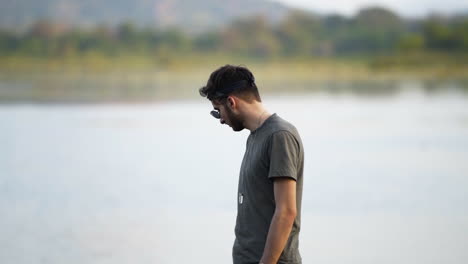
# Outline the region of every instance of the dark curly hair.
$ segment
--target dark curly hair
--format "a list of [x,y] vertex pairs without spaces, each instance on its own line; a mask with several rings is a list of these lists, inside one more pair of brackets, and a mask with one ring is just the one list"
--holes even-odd
[[261,100],[258,89],[255,83],[255,79],[250,70],[245,67],[241,66],[226,65],[219,68],[212,73],[209,78],[206,85],[199,89],[200,95],[207,98],[211,101],[216,100],[221,101],[231,95],[235,95],[249,101],[255,100],[261,102]]

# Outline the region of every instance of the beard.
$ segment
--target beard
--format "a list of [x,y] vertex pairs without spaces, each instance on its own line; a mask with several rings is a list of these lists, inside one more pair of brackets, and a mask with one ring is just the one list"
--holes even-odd
[[229,122],[229,124],[233,130],[237,132],[242,130],[245,128],[242,123],[242,121],[235,117],[235,116],[232,112],[227,106],[226,108],[226,112]]

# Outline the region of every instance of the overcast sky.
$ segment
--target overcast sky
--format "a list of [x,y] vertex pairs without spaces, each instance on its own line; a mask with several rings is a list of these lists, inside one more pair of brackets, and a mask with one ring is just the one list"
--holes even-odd
[[468,1],[464,0],[382,0],[378,1],[360,0],[329,0],[325,1],[303,0],[275,0],[273,1],[281,2],[294,7],[305,8],[322,13],[340,13],[346,15],[354,15],[361,7],[376,6],[380,6],[388,8],[395,11],[399,14],[406,17],[423,16],[433,12],[444,13],[451,13],[468,12]]

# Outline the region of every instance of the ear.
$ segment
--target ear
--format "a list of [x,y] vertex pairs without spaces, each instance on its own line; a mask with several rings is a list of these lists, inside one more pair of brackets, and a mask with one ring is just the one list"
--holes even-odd
[[228,96],[227,99],[226,103],[228,107],[232,110],[236,109],[237,107],[237,98],[236,98],[233,96]]

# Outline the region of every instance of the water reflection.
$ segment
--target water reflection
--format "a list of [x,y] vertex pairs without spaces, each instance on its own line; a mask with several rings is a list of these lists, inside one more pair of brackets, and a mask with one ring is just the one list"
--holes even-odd
[[[0,235],[0,263],[159,263],[166,264],[192,262],[209,263],[230,262],[235,212],[237,176],[248,132],[235,133],[209,116],[210,104],[202,98],[147,104],[78,104],[72,105],[24,104],[0,105]],[[360,92],[299,91],[279,94],[275,91],[263,97],[267,107],[295,124],[301,133],[306,152],[301,250],[305,263],[448,263],[463,264],[467,260],[468,214],[466,190],[468,186],[468,98],[458,89],[437,88],[427,92],[423,81],[387,84],[373,90],[395,89],[389,96],[362,96]],[[362,89],[363,85],[358,82],[350,86]]]
[[[179,99],[188,99],[198,97],[197,88],[206,81],[206,76],[198,73],[192,74],[164,72],[155,72],[127,73],[118,73],[86,74],[72,73],[56,74],[52,73],[38,74],[0,74],[0,103],[19,103],[23,102],[44,103],[76,103],[127,102],[149,102]],[[468,79],[437,80],[405,79],[399,80],[382,78],[359,80],[326,80],[302,79],[298,80],[285,78],[281,78],[258,80],[262,94],[283,94],[326,93],[332,95],[351,95],[371,97],[394,96],[409,89],[421,89],[426,94],[442,93],[449,91],[464,94],[468,93]]]

